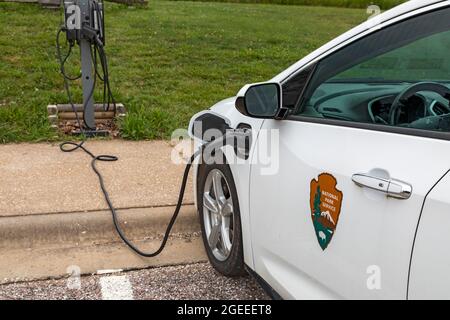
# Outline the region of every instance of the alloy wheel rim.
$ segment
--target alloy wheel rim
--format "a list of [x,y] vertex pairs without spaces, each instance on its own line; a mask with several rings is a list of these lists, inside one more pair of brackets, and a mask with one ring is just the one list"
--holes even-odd
[[209,246],[215,258],[221,261],[225,261],[230,255],[233,243],[234,233],[234,229],[233,225],[234,219],[234,210],[233,201],[228,182],[222,172],[217,169],[213,169],[209,173],[206,179],[203,195],[203,215],[206,237]]

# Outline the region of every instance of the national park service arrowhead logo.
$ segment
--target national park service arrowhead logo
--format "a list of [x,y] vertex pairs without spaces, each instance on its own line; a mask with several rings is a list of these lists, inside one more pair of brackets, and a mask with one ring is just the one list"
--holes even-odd
[[337,184],[335,177],[327,173],[323,173],[319,175],[317,180],[313,179],[310,185],[310,199],[311,215],[316,234],[319,244],[324,251],[329,244],[335,232],[339,218],[343,196],[342,192],[336,188]]

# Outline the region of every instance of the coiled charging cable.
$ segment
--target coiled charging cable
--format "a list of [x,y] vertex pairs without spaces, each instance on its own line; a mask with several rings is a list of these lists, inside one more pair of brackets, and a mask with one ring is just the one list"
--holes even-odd
[[167,227],[163,239],[159,248],[153,252],[145,252],[136,247],[125,235],[119,224],[116,210],[111,200],[108,192],[105,186],[103,177],[102,175],[96,166],[96,161],[105,161],[110,162],[119,160],[117,156],[109,155],[95,155],[84,146],[85,140],[80,143],[70,142],[64,142],[60,144],[60,149],[64,152],[72,152],[78,149],[82,150],[92,158],[91,162],[91,166],[98,178],[101,189],[109,209],[112,215],[114,225],[117,232],[126,245],[128,245],[133,251],[142,256],[147,257],[154,257],[160,254],[163,250],[168,240],[172,228],[177,218],[182,205],[188,177],[190,169],[194,160],[202,152],[200,151],[196,152],[190,159],[185,168],[177,202],[175,210]]
[[110,155],[95,155],[84,146],[85,140],[80,143],[70,142],[64,142],[60,145],[60,149],[64,152],[72,152],[78,149],[82,150],[92,158],[91,162],[91,166],[98,178],[102,192],[112,215],[114,225],[116,230],[123,242],[131,248],[136,253],[144,257],[154,257],[160,254],[165,247],[171,232],[173,226],[179,214],[182,204],[189,174],[192,164],[198,156],[202,155],[203,151],[206,147],[210,150],[214,150],[223,146],[228,141],[235,141],[232,138],[244,139],[249,136],[250,132],[246,132],[230,130],[223,136],[205,144],[196,152],[191,156],[185,168],[176,206],[176,207],[164,234],[164,237],[159,248],[153,252],[145,252],[136,247],[125,235],[119,224],[116,210],[111,200],[108,192],[105,186],[103,177],[102,175],[96,166],[96,161],[117,161],[118,157]]

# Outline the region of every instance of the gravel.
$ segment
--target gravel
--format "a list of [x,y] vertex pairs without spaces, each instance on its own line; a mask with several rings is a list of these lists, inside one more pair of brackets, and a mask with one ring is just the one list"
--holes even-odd
[[133,275],[131,279],[134,289],[135,297],[142,299],[243,299],[247,300],[252,299],[266,299],[268,298],[259,286],[251,277],[228,278],[219,274],[208,264],[195,264],[188,265],[155,269],[148,269]]
[[91,276],[89,277],[82,277],[82,290],[68,289],[67,286],[67,279],[41,281],[25,282],[4,285],[0,286],[0,296],[7,299],[22,300],[22,299],[29,300],[86,300],[101,299],[101,291],[98,284],[98,280],[96,276]]
[[102,299],[100,278],[112,276],[125,275],[131,283],[134,299],[221,299],[226,300],[231,299],[260,300],[269,298],[255,281],[249,276],[234,278],[225,277],[219,274],[207,263],[194,264],[146,269],[100,276],[100,275],[83,276],[80,280],[80,289],[68,289],[68,279],[48,280],[8,284],[0,286],[0,299],[42,299],[46,300],[87,299]]

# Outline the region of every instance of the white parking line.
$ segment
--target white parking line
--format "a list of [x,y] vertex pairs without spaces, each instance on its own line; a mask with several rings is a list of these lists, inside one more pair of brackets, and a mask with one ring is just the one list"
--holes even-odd
[[132,286],[127,275],[121,276],[109,276],[100,278],[100,284],[102,296],[103,300],[133,300],[133,293]]
[[100,270],[97,270],[96,274],[98,275],[102,275],[116,273],[123,272],[123,269],[104,269]]

